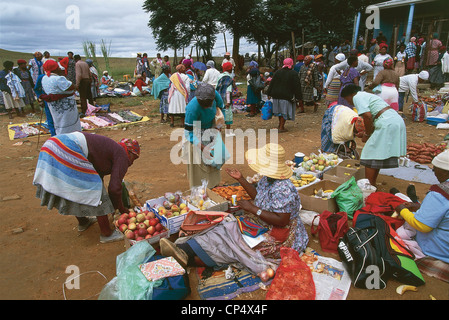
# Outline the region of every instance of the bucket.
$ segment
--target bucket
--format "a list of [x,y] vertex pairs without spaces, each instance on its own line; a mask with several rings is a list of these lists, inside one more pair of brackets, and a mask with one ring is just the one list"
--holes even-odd
[[302,153],[299,152],[295,154],[295,156],[294,161],[296,165],[298,165],[303,162],[305,155]]

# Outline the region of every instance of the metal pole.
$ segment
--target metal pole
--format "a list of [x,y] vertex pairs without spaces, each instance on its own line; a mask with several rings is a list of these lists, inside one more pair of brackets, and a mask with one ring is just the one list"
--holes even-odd
[[414,14],[415,4],[411,4],[410,7],[408,22],[407,26],[405,42],[407,45],[409,42],[411,37],[411,33],[413,21]]
[[356,16],[354,30],[352,46],[352,49],[356,48],[357,40],[360,24],[361,16],[361,12],[358,12]]

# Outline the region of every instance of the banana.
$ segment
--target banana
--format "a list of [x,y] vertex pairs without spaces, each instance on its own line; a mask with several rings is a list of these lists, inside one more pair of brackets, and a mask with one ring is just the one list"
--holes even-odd
[[397,287],[396,292],[401,295],[406,292],[409,291],[414,291],[414,292],[418,291],[417,287],[409,285],[400,285],[402,286]]
[[433,295],[429,295],[430,299],[433,300],[437,300]]
[[332,193],[335,191],[333,190],[325,190],[324,193]]
[[301,178],[306,178],[304,179],[311,178],[315,178],[315,176],[311,174],[301,174]]

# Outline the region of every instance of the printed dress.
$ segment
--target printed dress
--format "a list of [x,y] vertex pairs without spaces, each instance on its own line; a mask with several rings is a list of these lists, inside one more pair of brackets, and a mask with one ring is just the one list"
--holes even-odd
[[301,205],[299,194],[293,184],[289,179],[283,180],[275,180],[264,176],[259,182],[257,188],[257,195],[254,202],[256,206],[266,211],[278,213],[290,213],[290,222],[288,226],[284,228],[279,228],[268,225],[260,219],[252,215],[245,218],[269,229],[270,237],[255,247],[254,250],[260,250],[263,256],[270,258],[280,258],[280,247],[291,247],[300,253],[306,249],[309,240],[307,232],[299,216]]

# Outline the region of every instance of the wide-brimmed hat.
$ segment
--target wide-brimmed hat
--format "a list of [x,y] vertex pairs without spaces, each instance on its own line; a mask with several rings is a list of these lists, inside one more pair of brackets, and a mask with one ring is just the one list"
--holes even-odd
[[281,180],[290,178],[292,176],[293,172],[290,167],[286,165],[285,152],[284,148],[278,144],[270,143],[259,149],[251,149],[246,152],[245,156],[248,162],[249,167],[253,170],[262,175],[275,179]]
[[432,162],[432,165],[439,168],[443,170],[449,171],[449,150],[445,150],[445,151],[441,153],[434,158]]

